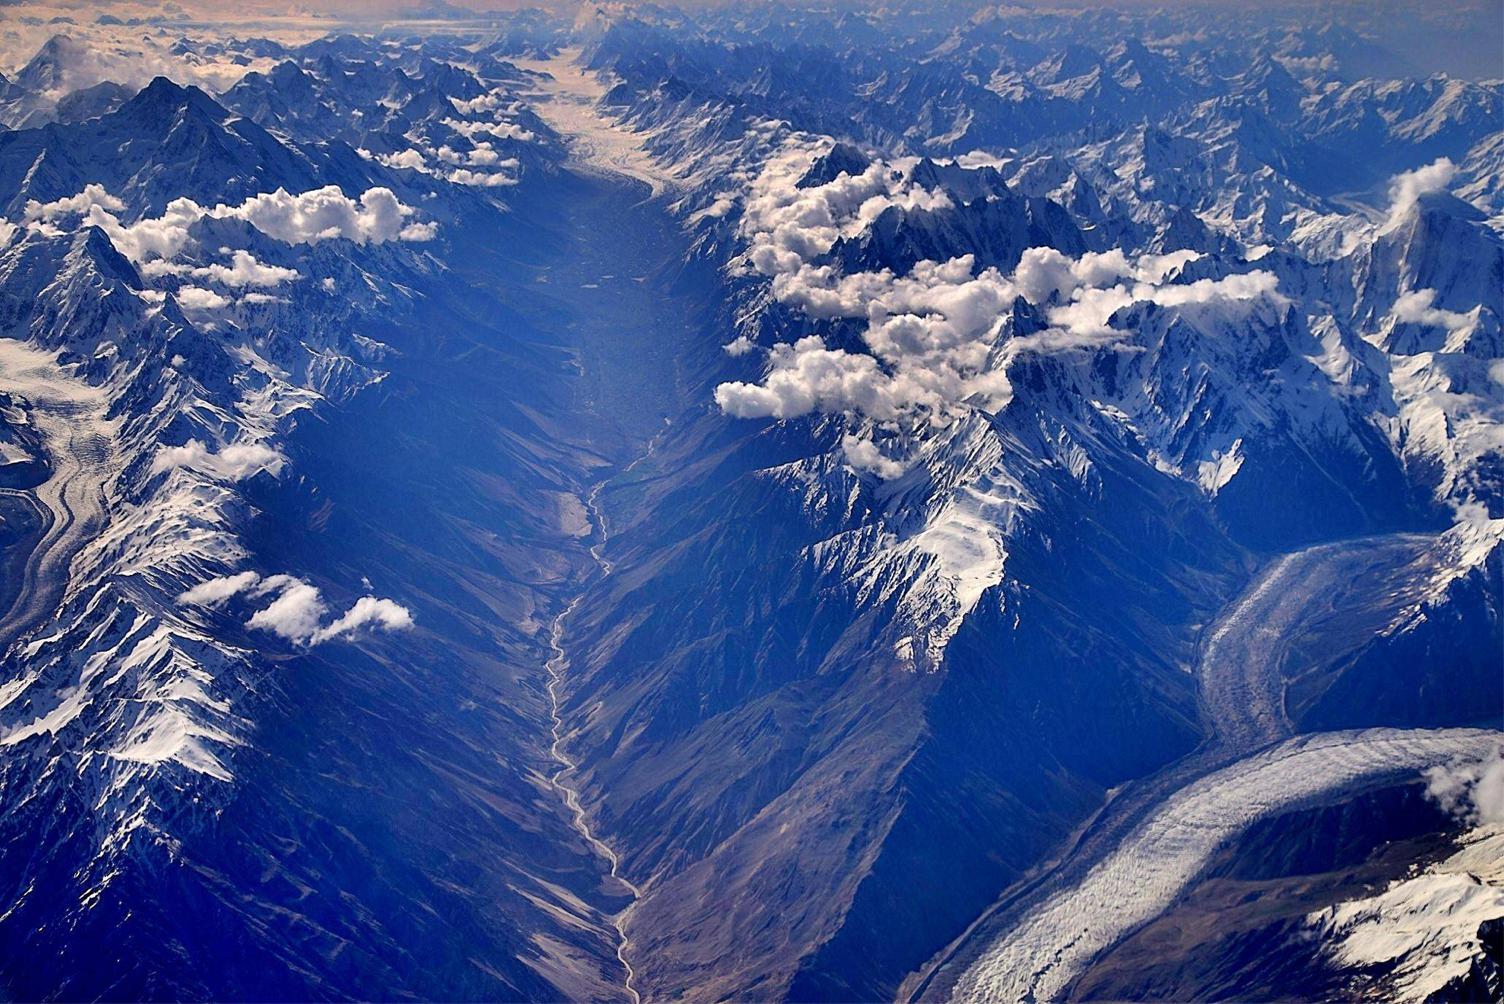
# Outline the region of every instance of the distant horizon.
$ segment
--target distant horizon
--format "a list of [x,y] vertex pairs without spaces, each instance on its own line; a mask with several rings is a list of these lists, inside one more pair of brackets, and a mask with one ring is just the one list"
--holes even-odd
[[[530,9],[569,19],[592,7],[629,16],[657,8],[704,14],[742,9],[755,16],[774,6],[748,0],[666,0],[660,3],[583,0],[330,0],[314,3],[281,0],[205,0],[157,3],[123,0],[94,3],[54,0],[50,2],[0,5],[0,63],[16,68],[52,33],[105,40],[104,32],[235,32],[304,37],[343,30],[368,31],[427,25],[433,30],[463,30]],[[1057,12],[1075,17],[1113,11],[1173,19],[1178,11],[1225,8],[1231,16],[1274,17],[1309,26],[1333,20],[1402,55],[1420,73],[1444,72],[1466,79],[1504,78],[1497,45],[1504,32],[1504,5],[1481,0],[1439,8],[1416,0],[1331,0],[1313,5],[1287,0],[1189,0],[1168,9],[1160,0],[1010,0],[1009,4],[951,3],[940,0],[824,0],[776,5],[791,12],[852,11],[901,18],[908,12],[940,9],[959,21],[993,12],[1035,18]]]

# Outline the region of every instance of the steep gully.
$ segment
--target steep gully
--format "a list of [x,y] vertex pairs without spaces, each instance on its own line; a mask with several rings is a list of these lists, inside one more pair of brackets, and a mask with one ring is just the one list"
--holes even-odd
[[[1169,907],[1194,879],[1218,846],[1260,818],[1314,803],[1336,801],[1459,756],[1481,755],[1499,743],[1498,733],[1464,729],[1430,731],[1382,729],[1294,737],[1285,713],[1282,664],[1288,645],[1316,618],[1330,611],[1325,599],[1339,586],[1360,581],[1367,571],[1388,562],[1421,560],[1432,537],[1397,534],[1321,545],[1288,554],[1270,563],[1205,631],[1196,669],[1209,740],[1193,754],[1157,773],[1116,790],[1056,856],[1015,885],[924,971],[909,980],[900,994],[907,999],[1055,1000],[1064,998],[1096,958]],[[1358,603],[1396,605],[1403,596],[1358,596]]]

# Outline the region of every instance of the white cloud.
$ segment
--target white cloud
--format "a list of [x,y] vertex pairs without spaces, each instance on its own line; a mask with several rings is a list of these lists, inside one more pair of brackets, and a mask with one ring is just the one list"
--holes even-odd
[[270,287],[298,279],[300,274],[298,270],[262,263],[246,250],[235,250],[232,255],[231,265],[227,266],[218,263],[192,269],[191,275],[235,288],[251,286]]
[[392,600],[369,595],[359,598],[343,615],[326,625],[322,623],[329,610],[319,588],[301,579],[284,573],[263,578],[254,572],[243,572],[206,581],[182,593],[178,598],[179,604],[215,608],[240,595],[262,600],[271,595],[271,601],[246,621],[248,627],[270,631],[299,645],[312,646],[333,640],[351,638],[363,628],[393,632],[411,628],[414,622],[410,610]]
[[[993,357],[999,328],[1017,298],[1054,303],[1045,312],[1051,327],[1041,334],[1007,343],[1007,358],[1024,351],[1054,351],[1118,340],[1128,334],[1112,327],[1109,320],[1120,309],[1142,301],[1180,309],[1217,304],[1227,308],[1277,296],[1277,276],[1259,271],[1191,282],[1161,284],[1157,281],[1190,259],[1186,256],[1147,256],[1130,264],[1119,251],[1071,259],[1048,248],[1027,250],[1013,277],[989,268],[975,274],[971,255],[944,262],[919,262],[906,277],[883,271],[837,276],[829,266],[805,266],[773,277],[774,296],[817,318],[865,318],[863,338],[871,354],[827,348],[817,335],[771,348],[768,374],[760,384],[726,383],[717,388],[716,400],[727,413],[741,417],[793,418],[814,411],[848,411],[881,421],[916,415],[947,425],[955,408],[973,400],[987,407],[1001,406],[1012,393],[998,360]],[[1121,277],[1143,277],[1146,281],[1096,286]]]
[[[55,86],[44,92],[53,99],[109,80],[139,89],[158,75],[220,93],[252,70],[270,71],[278,61],[270,56],[253,56],[227,46],[211,55],[196,48],[174,50],[181,34],[160,30],[148,31],[128,23],[111,25],[68,22],[50,23],[48,18],[7,18],[3,48],[11,65],[19,65],[58,30],[61,23],[68,25],[57,55],[60,73]],[[157,19],[172,6],[117,4],[110,5],[126,22],[141,17]],[[52,12],[90,10],[89,6],[69,3],[53,5],[30,3],[23,9],[41,14],[49,5]]]
[[1429,165],[1396,175],[1391,179],[1389,190],[1391,205],[1385,229],[1390,229],[1398,225],[1423,195],[1446,190],[1456,173],[1456,166],[1449,158],[1441,157]]
[[1470,824],[1504,824],[1504,750],[1496,750],[1492,757],[1479,761],[1457,763],[1432,768],[1426,772],[1427,794],[1445,811]]
[[926,189],[907,180],[917,158],[874,162],[858,176],[843,174],[827,184],[801,188],[796,184],[827,145],[802,138],[791,142],[782,153],[772,159],[752,185],[741,223],[741,233],[750,240],[746,261],[765,276],[796,272],[810,260],[825,252],[841,237],[855,235],[890,206],[912,209],[939,209],[952,204],[944,191]]
[[389,599],[367,595],[361,598],[340,618],[316,633],[312,640],[317,643],[340,637],[350,636],[361,628],[368,625],[390,631],[406,630],[412,626],[413,620],[410,610]]
[[192,199],[180,198],[169,203],[161,217],[142,220],[130,226],[123,225],[106,206],[97,203],[90,207],[84,220],[85,224],[97,226],[104,231],[118,250],[132,261],[140,262],[155,257],[169,259],[176,256],[188,242],[190,229],[205,213]]
[[[477,136],[490,136],[496,139],[508,139],[524,143],[531,143],[538,137],[526,128],[513,122],[504,121],[497,117],[492,120],[468,120],[449,118],[442,120],[443,125],[473,141]],[[470,114],[487,109],[479,105],[487,99],[483,97],[470,102],[451,99],[461,113]],[[501,113],[514,114],[518,109],[514,103],[497,112],[498,117]]]
[[450,98],[451,104],[461,113],[471,115],[487,112],[515,112],[521,109],[522,103],[504,89],[497,89],[472,99]]
[[229,300],[217,293],[204,287],[188,286],[182,286],[173,295],[182,307],[189,310],[208,311],[219,310],[229,305]]
[[44,203],[32,199],[27,202],[24,211],[25,221],[51,221],[64,216],[87,212],[95,205],[110,212],[123,212],[126,207],[122,201],[108,192],[102,184],[88,183],[79,194]]
[[205,581],[179,595],[178,602],[185,605],[216,607],[233,597],[249,589],[260,581],[260,576],[254,572],[248,571]]
[[379,187],[368,189],[357,201],[345,196],[338,186],[331,185],[294,196],[283,189],[254,196],[237,207],[220,206],[208,214],[220,218],[237,218],[245,220],[267,235],[287,243],[314,243],[325,239],[343,238],[359,244],[404,240],[423,240],[431,238],[431,231],[423,231],[428,236],[408,236],[410,229],[404,222],[415,210],[401,203],[390,189]]
[[[483,142],[467,153],[460,152],[445,144],[428,153],[442,165],[448,165],[449,169],[430,166],[423,152],[416,149],[408,149],[395,154],[375,156],[376,160],[388,167],[411,169],[454,184],[482,187],[502,187],[518,184],[518,178],[501,172],[509,170],[515,172],[519,165],[518,158],[502,158],[490,143]],[[494,171],[475,171],[473,167],[491,167]]]
[[171,261],[163,259],[155,259],[140,265],[138,270],[143,278],[153,279],[171,276],[176,277],[186,276],[194,267],[188,263]]
[[376,159],[385,166],[393,168],[421,171],[427,171],[427,163],[422,153],[416,149],[409,148],[394,154],[380,155]]
[[1391,310],[1391,314],[1397,321],[1444,328],[1450,331],[1456,331],[1468,327],[1473,319],[1466,313],[1450,311],[1435,307],[1434,302],[1437,295],[1435,289],[1422,289],[1403,294],[1396,301]]
[[398,239],[405,242],[424,242],[433,240],[437,234],[438,224],[432,221],[419,223],[414,223],[404,226],[398,235]]
[[1080,289],[1106,287],[1124,279],[1132,279],[1138,283],[1157,285],[1185,265],[1202,257],[1197,251],[1180,251],[1163,255],[1144,255],[1131,263],[1120,249],[1101,253],[1087,252],[1078,259],[1072,259],[1052,247],[1037,247],[1024,250],[1013,277],[1018,293],[1034,304],[1045,304],[1053,294],[1067,301]]
[[770,370],[761,384],[725,383],[716,388],[715,399],[725,412],[737,417],[795,418],[815,411],[854,411],[881,421],[895,417],[902,406],[911,402],[900,401],[895,392],[896,379],[884,373],[873,356],[828,349],[818,336],[807,336],[792,344],[775,345],[770,354]]
[[138,263],[152,257],[171,258],[177,254],[188,239],[188,228],[203,216],[203,211],[190,199],[178,199],[169,204],[163,216],[125,226],[115,214],[125,211],[124,203],[100,185],[90,183],[76,195],[44,203],[32,200],[27,203],[24,216],[30,226],[43,228],[64,217],[81,216],[83,225],[96,226],[103,230],[122,254]]
[[1068,298],[1082,283],[1077,277],[1071,259],[1054,248],[1039,247],[1025,250],[1015,271],[1015,282],[1019,293],[1032,303],[1039,304],[1045,303],[1053,296]]
[[[467,160],[471,165],[482,166],[488,166],[497,165],[501,160],[500,155],[489,142],[477,143],[475,148],[468,153]],[[517,161],[513,158],[508,160],[512,167],[516,165]]]
[[[770,279],[774,298],[817,319],[849,318],[864,321],[865,352],[829,348],[816,334],[772,347],[762,381],[722,383],[714,393],[721,410],[736,417],[794,418],[813,412],[845,413],[911,431],[947,426],[967,407],[997,410],[1012,397],[1005,366],[1017,354],[1094,346],[1128,337],[1110,323],[1116,311],[1144,301],[1190,313],[1243,311],[1255,300],[1278,300],[1276,275],[1265,270],[1186,282],[1178,281],[1184,266],[1202,256],[1188,251],[1129,259],[1120,249],[1073,258],[1047,247],[1026,249],[1011,276],[992,268],[978,270],[970,254],[943,262],[920,261],[903,277],[888,270],[842,274],[832,265],[813,263],[839,239],[854,236],[890,206],[929,212],[951,205],[945,193],[925,190],[908,182],[914,161],[876,162],[857,176],[843,175],[826,184],[797,188],[815,154],[808,145],[781,153],[752,185],[740,231],[750,244],[741,261]],[[999,334],[1019,297],[1044,308],[1049,330],[1000,345]],[[895,477],[903,466],[860,438],[844,444],[851,466]],[[752,344],[743,336],[726,347],[735,355],[751,351]]]
[[247,622],[247,626],[271,631],[280,636],[299,643],[311,643],[320,631],[320,622],[328,609],[318,588],[302,580],[286,575],[268,577],[254,591],[257,596],[273,592],[279,594],[268,606],[254,613]]
[[154,473],[184,467],[201,471],[227,480],[238,481],[265,470],[276,474],[287,459],[280,453],[261,443],[233,444],[225,447],[217,454],[210,451],[204,443],[195,438],[180,446],[162,448],[153,459],[152,469]]
[[886,457],[873,442],[853,435],[844,435],[842,442],[842,449],[848,463],[856,470],[873,472],[885,480],[890,480],[901,476],[906,470],[904,464]]
[[1200,304],[1227,303],[1272,298],[1277,295],[1278,277],[1273,273],[1262,269],[1249,272],[1234,274],[1218,279],[1203,278],[1192,282],[1161,285],[1137,283],[1133,291],[1133,299],[1142,302],[1152,302],[1161,306],[1173,307]]
[[[162,216],[126,225],[115,215],[124,209],[122,202],[99,185],[89,185],[77,195],[45,204],[32,201],[25,210],[31,226],[45,227],[61,217],[81,215],[83,224],[101,228],[120,252],[136,263],[177,257],[189,240],[189,229],[202,218],[242,219],[276,240],[294,244],[341,238],[361,244],[394,241],[427,241],[436,235],[437,224],[406,222],[416,211],[400,202],[391,190],[375,186],[353,200],[333,185],[295,195],[280,189],[251,197],[239,206],[220,205],[208,210],[187,197],[171,201]],[[246,284],[264,284],[275,275],[281,282],[296,277],[296,271],[261,265],[247,255],[255,268],[210,266],[204,276],[221,281],[246,280]],[[170,266],[156,266],[159,274],[180,271]]]
[[446,173],[444,177],[452,183],[466,185],[484,187],[503,187],[517,184],[517,179],[501,173],[487,173],[473,171],[467,168],[461,168]]

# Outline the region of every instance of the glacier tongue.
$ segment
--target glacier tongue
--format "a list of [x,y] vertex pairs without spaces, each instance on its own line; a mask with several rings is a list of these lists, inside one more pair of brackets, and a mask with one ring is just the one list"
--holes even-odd
[[1498,732],[1461,730],[1411,733],[1378,729],[1370,732],[1325,734],[1293,739],[1196,782],[1174,796],[1075,888],[1041,905],[1020,927],[984,953],[955,985],[956,998],[1005,1001],[1061,999],[1088,962],[1123,934],[1160,913],[1186,888],[1219,844],[1254,821],[1323,799],[1339,799],[1366,785],[1444,765],[1458,758],[1483,757],[1497,750]]

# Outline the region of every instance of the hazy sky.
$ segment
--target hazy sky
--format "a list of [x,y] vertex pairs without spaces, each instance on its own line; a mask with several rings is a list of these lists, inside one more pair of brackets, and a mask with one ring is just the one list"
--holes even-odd
[[[0,64],[11,70],[25,61],[50,34],[65,33],[102,48],[144,46],[143,35],[157,28],[162,37],[193,22],[221,25],[231,32],[263,34],[290,39],[337,30],[344,24],[391,20],[448,4],[464,9],[493,11],[542,6],[571,11],[583,5],[632,8],[635,0],[400,0],[41,0],[0,0]],[[1473,78],[1504,76],[1499,44],[1504,35],[1504,3],[1494,0],[1198,0],[1009,0],[1006,6],[1055,9],[1093,7],[1128,9],[1221,6],[1240,13],[1277,9],[1281,18],[1313,24],[1334,20],[1353,26],[1408,62],[1413,72],[1444,71]],[[914,0],[801,0],[806,6],[909,7]],[[953,0],[956,7],[967,10],[1004,6],[996,0]],[[665,5],[706,6],[719,0],[657,0]],[[98,24],[101,18],[128,22],[119,28]]]
[[[92,14],[107,11],[128,17],[180,16],[240,19],[248,15],[274,16],[379,17],[433,5],[436,0],[167,0],[163,2],[70,0],[35,3],[24,0],[0,0],[0,5],[39,15],[57,13],[70,14],[79,20],[92,20]],[[1177,0],[1167,5],[1164,0],[1009,0],[1008,5],[1039,8],[1206,6],[1225,6],[1238,9],[1263,7],[1313,10],[1313,16],[1323,16],[1321,9],[1370,13],[1383,8],[1435,12],[1438,5],[1420,0],[1326,0],[1320,3],[1302,3],[1297,0]],[[509,10],[528,7],[576,8],[593,0],[437,0],[477,11]],[[1443,0],[1442,9],[1498,8],[1497,0]],[[810,6],[882,7],[882,0],[819,0]],[[730,0],[655,0],[664,6],[705,6]],[[955,0],[956,7],[986,7],[985,0]],[[639,0],[611,0],[603,5],[631,7]]]

